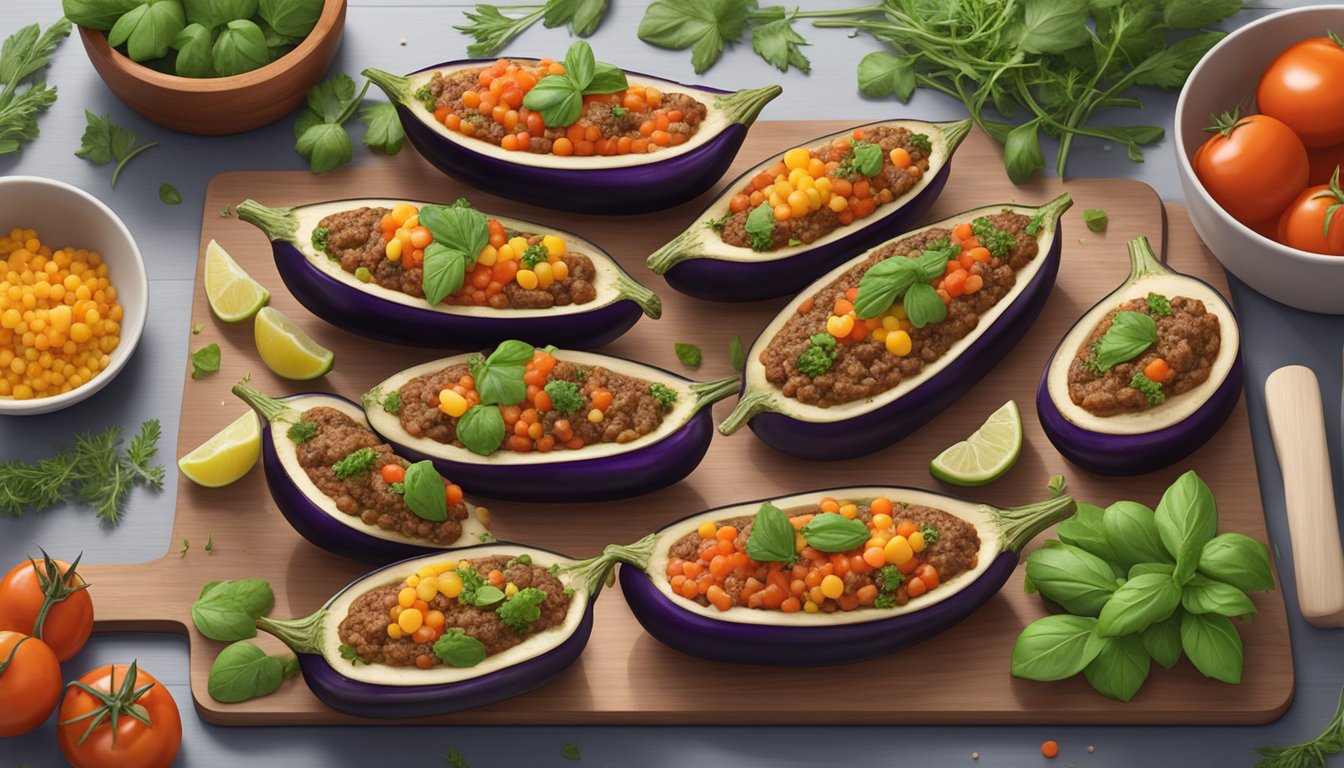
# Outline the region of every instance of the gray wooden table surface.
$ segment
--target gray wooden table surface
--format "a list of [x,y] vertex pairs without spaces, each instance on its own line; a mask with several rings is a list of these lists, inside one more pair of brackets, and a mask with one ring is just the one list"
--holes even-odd
[[[1323,385],[1332,455],[1338,461],[1343,319],[1303,313],[1271,302],[1233,280],[1233,294],[1243,326],[1248,398],[1264,504],[1290,614],[1298,693],[1288,714],[1271,726],[1245,727],[543,727],[223,728],[202,723],[189,703],[186,643],[180,638],[151,634],[95,636],[83,653],[65,665],[67,679],[95,666],[136,658],[168,685],[183,711],[184,739],[179,766],[441,765],[450,745],[458,748],[472,767],[572,765],[559,754],[566,743],[580,744],[584,766],[744,766],[826,765],[1030,766],[1047,764],[1037,749],[1044,738],[1060,742],[1062,766],[1244,766],[1255,762],[1254,746],[1312,738],[1331,715],[1344,674],[1344,634],[1308,626],[1297,612],[1280,477],[1266,427],[1262,382],[1271,371],[1290,362],[1309,365]],[[163,445],[171,455],[176,439],[189,339],[188,321],[204,187],[216,173],[242,169],[297,169],[305,167],[292,149],[291,119],[235,138],[204,138],[173,134],[136,116],[105,89],[74,38],[61,47],[47,78],[60,88],[60,100],[41,121],[42,136],[18,153],[0,156],[0,173],[46,175],[89,189],[115,209],[136,235],[148,264],[152,312],[140,347],[127,369],[99,395],[65,412],[42,417],[0,419],[0,459],[37,455],[69,432],[158,418],[164,426]],[[676,79],[730,88],[780,81],[785,94],[767,107],[762,119],[852,118],[856,121],[903,115],[944,120],[962,116],[961,106],[936,94],[919,93],[909,106],[863,99],[855,88],[855,65],[878,44],[868,37],[849,38],[844,30],[810,30],[813,72],[782,75],[740,45],[707,74],[695,77],[686,52],[668,52],[642,44],[635,35],[646,1],[612,0],[612,9],[591,42],[603,60]],[[0,520],[0,563],[7,567],[43,546],[67,556],[82,550],[89,562],[142,562],[167,551],[178,477],[172,473],[161,495],[136,491],[124,523],[114,530],[101,527],[91,515],[65,509],[17,520]],[[465,3],[436,0],[351,0],[345,42],[333,69],[354,74],[367,65],[400,72],[464,55],[465,39],[450,28],[461,21]],[[1072,175],[1130,177],[1152,184],[1166,199],[1180,201],[1170,141],[1150,149],[1146,165],[1130,164],[1122,150],[1083,140],[1074,151]],[[141,139],[164,142],[128,166],[114,194],[108,187],[110,170],[75,158],[87,108],[134,130]],[[51,721],[30,736],[0,740],[0,767],[62,765]],[[61,13],[58,0],[0,0],[0,37],[31,21],[51,22]],[[565,32],[536,26],[511,45],[512,53],[563,52],[568,42]],[[1170,127],[1175,94],[1147,93],[1145,121]],[[185,203],[169,208],[157,200],[157,188],[166,180],[180,188]],[[1266,7],[1244,11],[1225,26],[1231,28],[1267,13]],[[853,6],[853,0],[810,0],[808,8]],[[378,162],[359,148],[356,163]],[[1281,0],[1268,6],[1309,5]]]

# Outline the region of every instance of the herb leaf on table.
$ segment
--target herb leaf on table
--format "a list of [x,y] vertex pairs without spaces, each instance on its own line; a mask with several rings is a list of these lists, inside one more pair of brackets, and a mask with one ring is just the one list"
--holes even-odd
[[85,109],[87,125],[81,139],[81,147],[74,153],[78,157],[84,158],[97,165],[116,163],[110,185],[114,190],[120,174],[126,165],[139,154],[158,145],[158,141],[135,146],[137,136],[127,129],[112,123],[109,116],[100,117]]
[[221,359],[221,351],[218,343],[212,343],[194,352],[191,357],[192,371],[191,375],[193,380],[199,379],[209,374],[219,371]]
[[207,689],[212,698],[223,703],[236,703],[268,695],[276,691],[285,679],[297,673],[297,668],[290,662],[296,657],[292,654],[274,656],[268,655],[259,647],[249,641],[237,641],[224,649],[212,664],[208,677]]
[[[608,7],[608,0],[549,0],[543,5],[497,5],[481,3],[464,13],[469,23],[453,27],[475,40],[467,49],[471,57],[487,57],[493,55],[515,37],[540,20],[546,28],[553,28],[568,24],[571,32],[580,37],[588,37],[597,29]],[[525,12],[520,16],[510,15],[515,12]]]
[[22,143],[36,138],[39,133],[36,117],[56,102],[57,89],[42,82],[30,82],[31,78],[48,65],[50,57],[62,40],[68,36],[73,25],[63,17],[42,32],[38,24],[32,24],[13,32],[0,46],[0,154],[16,151]]
[[307,106],[295,121],[296,150],[309,164],[313,173],[323,173],[348,164],[353,158],[353,146],[349,135],[344,126],[357,109],[369,87],[369,81],[365,82],[363,90],[356,94],[354,81],[347,75],[338,73],[313,86],[309,89]]
[[364,107],[361,111],[359,119],[366,127],[363,142],[371,151],[390,156],[398,154],[403,146],[405,135],[395,107],[389,103],[380,103]]

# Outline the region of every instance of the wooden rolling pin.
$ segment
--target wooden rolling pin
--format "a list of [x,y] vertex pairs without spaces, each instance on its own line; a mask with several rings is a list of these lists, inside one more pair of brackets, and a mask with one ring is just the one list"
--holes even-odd
[[1269,424],[1282,475],[1300,609],[1306,621],[1321,627],[1344,627],[1344,549],[1341,545],[1320,389],[1316,375],[1306,367],[1294,365],[1281,368],[1268,375],[1265,387]]

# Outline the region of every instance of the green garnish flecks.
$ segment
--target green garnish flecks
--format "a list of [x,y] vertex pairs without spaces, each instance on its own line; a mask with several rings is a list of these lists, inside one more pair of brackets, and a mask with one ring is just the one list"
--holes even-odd
[[362,472],[371,470],[378,457],[377,451],[370,447],[365,447],[352,452],[337,462],[332,467],[333,472],[338,479],[344,480]]
[[287,437],[296,444],[301,444],[316,436],[318,429],[317,424],[312,421],[300,421],[293,424],[287,431]]
[[1153,315],[1165,317],[1171,315],[1172,311],[1170,301],[1166,296],[1151,291],[1147,296],[1147,304],[1150,311]]

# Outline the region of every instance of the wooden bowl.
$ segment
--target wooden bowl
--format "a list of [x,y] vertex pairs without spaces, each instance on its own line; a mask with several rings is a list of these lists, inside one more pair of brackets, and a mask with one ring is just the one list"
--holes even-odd
[[224,135],[244,132],[275,122],[306,99],[308,89],[323,78],[340,45],[346,13],[346,0],[327,0],[313,31],[291,52],[264,67],[235,76],[216,78],[186,78],[164,73],[137,63],[110,46],[104,32],[80,27],[80,34],[86,51],[94,67],[109,89],[120,99],[143,117],[170,129],[200,135]]

